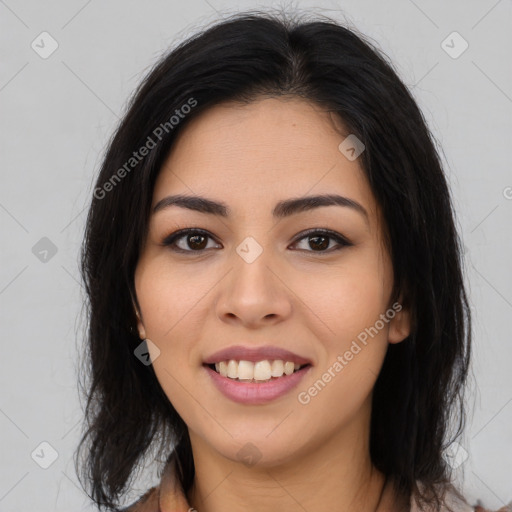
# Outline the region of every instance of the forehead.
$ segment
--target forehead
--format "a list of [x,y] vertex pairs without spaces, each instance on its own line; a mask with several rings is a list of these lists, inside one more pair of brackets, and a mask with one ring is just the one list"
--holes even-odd
[[157,178],[154,191],[153,206],[166,196],[172,194],[196,194],[221,199],[229,204],[234,212],[243,213],[244,207],[256,207],[264,204],[273,205],[283,198],[332,193],[343,195],[363,204],[370,215],[375,213],[376,207],[372,192],[357,159],[351,161],[342,154],[338,147],[348,134],[340,121],[317,105],[299,98],[261,98],[249,104],[225,103],[210,108],[192,120],[179,135]]

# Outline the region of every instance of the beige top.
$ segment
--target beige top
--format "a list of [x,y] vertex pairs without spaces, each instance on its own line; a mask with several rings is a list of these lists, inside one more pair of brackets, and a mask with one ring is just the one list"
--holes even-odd
[[[174,476],[173,465],[167,464],[162,475],[161,480],[159,485],[148,490],[139,500],[128,507],[120,510],[120,512],[195,512],[188,502],[178,481]],[[445,497],[445,505],[449,506],[453,512],[494,512],[479,506],[472,506],[458,497],[455,492],[449,492]],[[394,508],[392,494],[392,482],[389,480],[383,492],[382,500],[377,512],[397,512]],[[413,497],[410,501],[409,512],[430,512],[427,510],[418,508]],[[495,512],[512,512],[512,502],[507,505]],[[450,512],[450,509],[445,506],[441,512]]]

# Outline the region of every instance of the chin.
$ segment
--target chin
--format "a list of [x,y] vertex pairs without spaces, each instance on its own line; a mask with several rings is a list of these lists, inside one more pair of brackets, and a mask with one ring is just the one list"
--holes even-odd
[[[224,439],[222,443],[215,442],[218,440],[206,440],[214,450],[226,459],[249,468],[255,468],[268,469],[289,463],[296,457],[300,451],[300,447],[289,445],[283,437],[276,436],[275,439],[270,439],[274,434],[267,436],[259,431],[252,436],[246,432],[237,439]],[[286,436],[287,440],[297,439],[297,435]]]

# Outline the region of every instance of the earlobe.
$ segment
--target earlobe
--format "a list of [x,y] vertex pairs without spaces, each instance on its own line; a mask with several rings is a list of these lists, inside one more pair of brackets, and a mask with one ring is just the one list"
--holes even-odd
[[138,313],[136,313],[137,315],[138,320],[137,321],[137,327],[140,339],[146,339],[146,332],[143,324],[139,317]]

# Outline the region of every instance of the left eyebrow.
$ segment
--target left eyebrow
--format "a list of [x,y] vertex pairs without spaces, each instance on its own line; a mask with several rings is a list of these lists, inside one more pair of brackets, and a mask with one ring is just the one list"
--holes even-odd
[[[290,199],[279,201],[273,209],[272,214],[274,218],[283,218],[317,208],[328,206],[339,206],[351,208],[363,216],[368,223],[369,218],[366,209],[359,203],[352,199],[340,195],[332,194],[325,195],[316,195]],[[173,195],[164,198],[157,203],[153,209],[153,214],[172,206],[176,206],[207,214],[217,215],[226,218],[230,216],[230,209],[225,203],[199,196]]]

